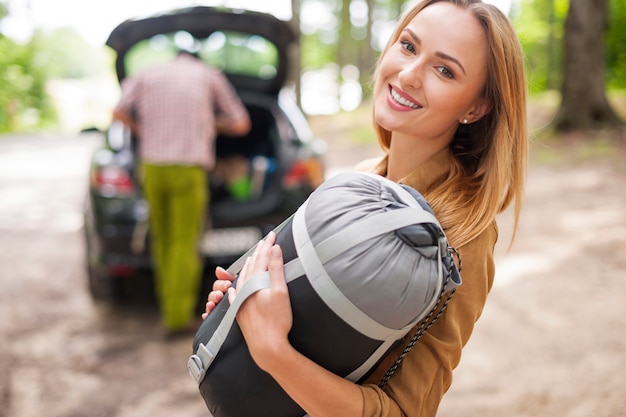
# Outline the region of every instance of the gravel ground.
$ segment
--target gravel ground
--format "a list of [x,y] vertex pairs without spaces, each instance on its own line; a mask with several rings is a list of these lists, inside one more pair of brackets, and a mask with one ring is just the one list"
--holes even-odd
[[[510,234],[510,212],[500,216],[501,237],[497,252],[497,278],[483,315],[466,350],[452,387],[441,405],[439,416],[576,417],[625,417],[626,355],[626,220],[626,154],[624,146],[582,145],[574,139],[565,146],[540,148],[535,155],[568,155],[557,163],[541,160],[532,164],[519,233],[511,251],[505,251]],[[153,303],[145,296],[115,307],[94,305],[86,290],[80,218],[88,157],[96,142],[90,139],[36,137],[0,139],[0,401],[0,417],[198,417],[209,415],[186,369],[192,337],[165,342]],[[376,147],[340,140],[341,130],[321,132],[329,143],[328,171],[342,170],[361,159],[377,153]],[[591,156],[578,158],[591,148]]]

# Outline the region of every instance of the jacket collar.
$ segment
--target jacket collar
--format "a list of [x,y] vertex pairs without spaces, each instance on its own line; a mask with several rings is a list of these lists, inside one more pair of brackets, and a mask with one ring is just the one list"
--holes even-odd
[[[439,178],[450,170],[450,153],[448,148],[444,148],[401,179],[398,183],[408,185],[414,188],[422,194],[427,191],[430,186]],[[373,171],[377,174],[382,176],[386,176],[387,172],[388,156],[385,156],[375,167]]]

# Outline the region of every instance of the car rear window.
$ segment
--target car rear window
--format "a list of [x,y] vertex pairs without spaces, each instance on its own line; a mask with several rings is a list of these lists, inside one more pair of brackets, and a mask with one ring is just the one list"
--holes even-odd
[[139,42],[132,47],[125,57],[125,67],[127,75],[131,75],[147,67],[171,60],[178,52],[182,48],[196,52],[201,59],[211,65],[219,68],[227,74],[248,76],[265,80],[271,80],[277,75],[278,67],[278,52],[275,45],[263,37],[239,32],[219,31],[214,32],[205,38],[195,38],[189,32],[180,31],[174,33],[157,35]]

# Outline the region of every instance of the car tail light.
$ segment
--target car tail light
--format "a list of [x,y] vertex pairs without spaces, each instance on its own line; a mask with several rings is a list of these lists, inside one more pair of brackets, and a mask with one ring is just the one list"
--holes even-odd
[[115,264],[108,267],[108,272],[111,276],[120,278],[123,277],[133,277],[137,273],[136,268],[129,265]]
[[125,196],[133,194],[135,190],[135,186],[133,180],[128,172],[124,168],[108,166],[109,167],[98,167],[92,172],[91,179],[91,184],[92,188],[101,194],[108,197],[115,196]]
[[315,190],[324,180],[324,170],[320,159],[316,158],[311,158],[302,160],[296,161],[289,171],[285,175],[283,179],[283,183],[285,187],[290,188],[296,187],[302,185],[307,185]]

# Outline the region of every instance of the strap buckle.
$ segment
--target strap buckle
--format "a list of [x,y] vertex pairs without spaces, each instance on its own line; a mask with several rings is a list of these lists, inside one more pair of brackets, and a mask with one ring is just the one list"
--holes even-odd
[[[203,362],[201,356],[197,354],[190,355],[188,362],[188,371],[190,375],[198,385],[201,383],[205,376],[207,371],[207,368]],[[204,352],[209,353],[203,344],[200,344],[198,348],[198,353]],[[212,355],[209,354],[209,360]]]

